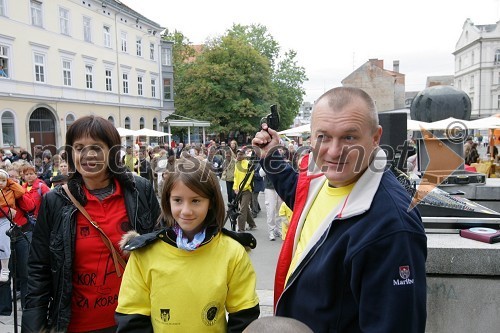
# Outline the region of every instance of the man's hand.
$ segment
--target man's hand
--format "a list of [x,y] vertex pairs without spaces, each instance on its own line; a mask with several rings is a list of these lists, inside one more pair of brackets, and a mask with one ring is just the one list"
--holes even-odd
[[280,143],[279,135],[276,131],[268,127],[266,123],[261,124],[262,129],[259,133],[258,131],[252,141],[252,145],[255,146],[255,152],[258,157],[262,158],[266,157],[270,150],[274,147],[278,146]]

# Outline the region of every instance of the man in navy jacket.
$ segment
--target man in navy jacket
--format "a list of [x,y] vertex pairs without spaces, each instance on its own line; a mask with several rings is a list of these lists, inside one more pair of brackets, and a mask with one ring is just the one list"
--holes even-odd
[[278,133],[264,125],[252,142],[261,158],[260,163],[281,197],[294,212],[278,262],[275,281],[275,315],[298,319],[316,332],[424,332],[426,320],[426,286],[425,263],[427,253],[426,236],[419,212],[410,205],[412,199],[390,171],[386,171],[386,154],[378,147],[382,132],[373,100],[362,89],[343,87],[328,90],[315,103],[312,114],[311,131],[312,153],[303,158],[299,172],[290,167],[276,152],[279,141]]

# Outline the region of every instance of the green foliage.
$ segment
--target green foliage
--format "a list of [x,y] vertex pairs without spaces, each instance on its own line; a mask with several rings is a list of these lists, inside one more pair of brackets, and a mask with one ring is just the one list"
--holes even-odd
[[266,101],[271,92],[270,71],[267,60],[249,45],[238,39],[227,36],[222,38],[220,45],[207,46],[202,53],[197,56],[193,65],[187,68],[179,85],[181,89],[176,93],[176,107],[183,116],[205,120],[212,122],[211,130],[215,132],[228,132],[237,130],[248,133],[255,132],[260,119],[264,114],[268,106]]
[[176,114],[187,117],[211,122],[210,132],[230,134],[233,130],[252,135],[258,130],[261,118],[270,112],[269,106],[276,103],[280,112],[281,122],[279,130],[287,128],[292,124],[305,95],[302,85],[307,79],[304,68],[297,64],[295,51],[290,50],[280,59],[280,47],[264,26],[258,25],[245,26],[234,25],[225,35],[210,40],[200,49],[193,48],[187,38],[181,32],[167,33],[162,37],[174,42],[173,62],[174,66],[174,82]]

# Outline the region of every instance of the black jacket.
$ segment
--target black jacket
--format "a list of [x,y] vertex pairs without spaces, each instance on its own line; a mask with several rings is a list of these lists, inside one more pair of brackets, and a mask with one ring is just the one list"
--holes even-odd
[[[74,256],[76,225],[76,209],[61,187],[57,186],[54,190],[47,193],[44,197],[33,234],[33,238],[28,263],[28,291],[22,319],[22,332],[35,332],[46,331],[65,332],[70,321],[71,313],[72,281],[72,269]],[[157,220],[160,214],[160,207],[151,183],[145,179],[127,172],[114,175],[121,185],[128,217],[132,228],[141,234],[152,232],[157,224]],[[82,178],[69,180],[68,185],[71,192],[84,207],[86,202],[82,186]]]

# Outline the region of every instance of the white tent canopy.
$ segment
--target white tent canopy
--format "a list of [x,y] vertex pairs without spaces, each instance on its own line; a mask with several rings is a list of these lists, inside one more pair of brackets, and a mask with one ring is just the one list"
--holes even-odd
[[482,118],[467,122],[469,123],[468,128],[473,129],[493,129],[500,128],[500,117],[499,117],[495,115],[486,118]]
[[[468,121],[451,117],[441,120],[433,122],[426,122],[409,119],[407,121],[407,131],[419,131],[421,127],[427,130],[443,130],[455,128],[472,129],[500,128],[500,117],[493,116],[486,118],[480,119],[476,121]],[[278,134],[284,134],[288,136],[299,136],[305,133],[311,133],[310,124],[307,124],[278,132]]]
[[135,131],[135,136],[140,136],[155,137],[170,136],[171,134],[163,132],[145,128]]
[[128,129],[120,127],[118,127],[116,128],[120,136],[120,137],[133,136],[135,135],[135,131],[133,130]]
[[424,128],[428,128],[426,127],[430,124],[426,122],[409,119],[407,119],[407,130],[410,131],[410,130],[417,131],[421,129],[421,125]]
[[303,134],[304,133],[311,133],[310,124],[306,124],[304,125],[303,125],[285,130],[278,132],[278,134],[282,134],[290,136],[299,136]]
[[117,129],[121,137],[132,136],[136,137],[141,136],[151,137],[155,137],[170,136],[171,134],[163,132],[145,128],[138,130],[132,130],[120,127],[117,128]]

